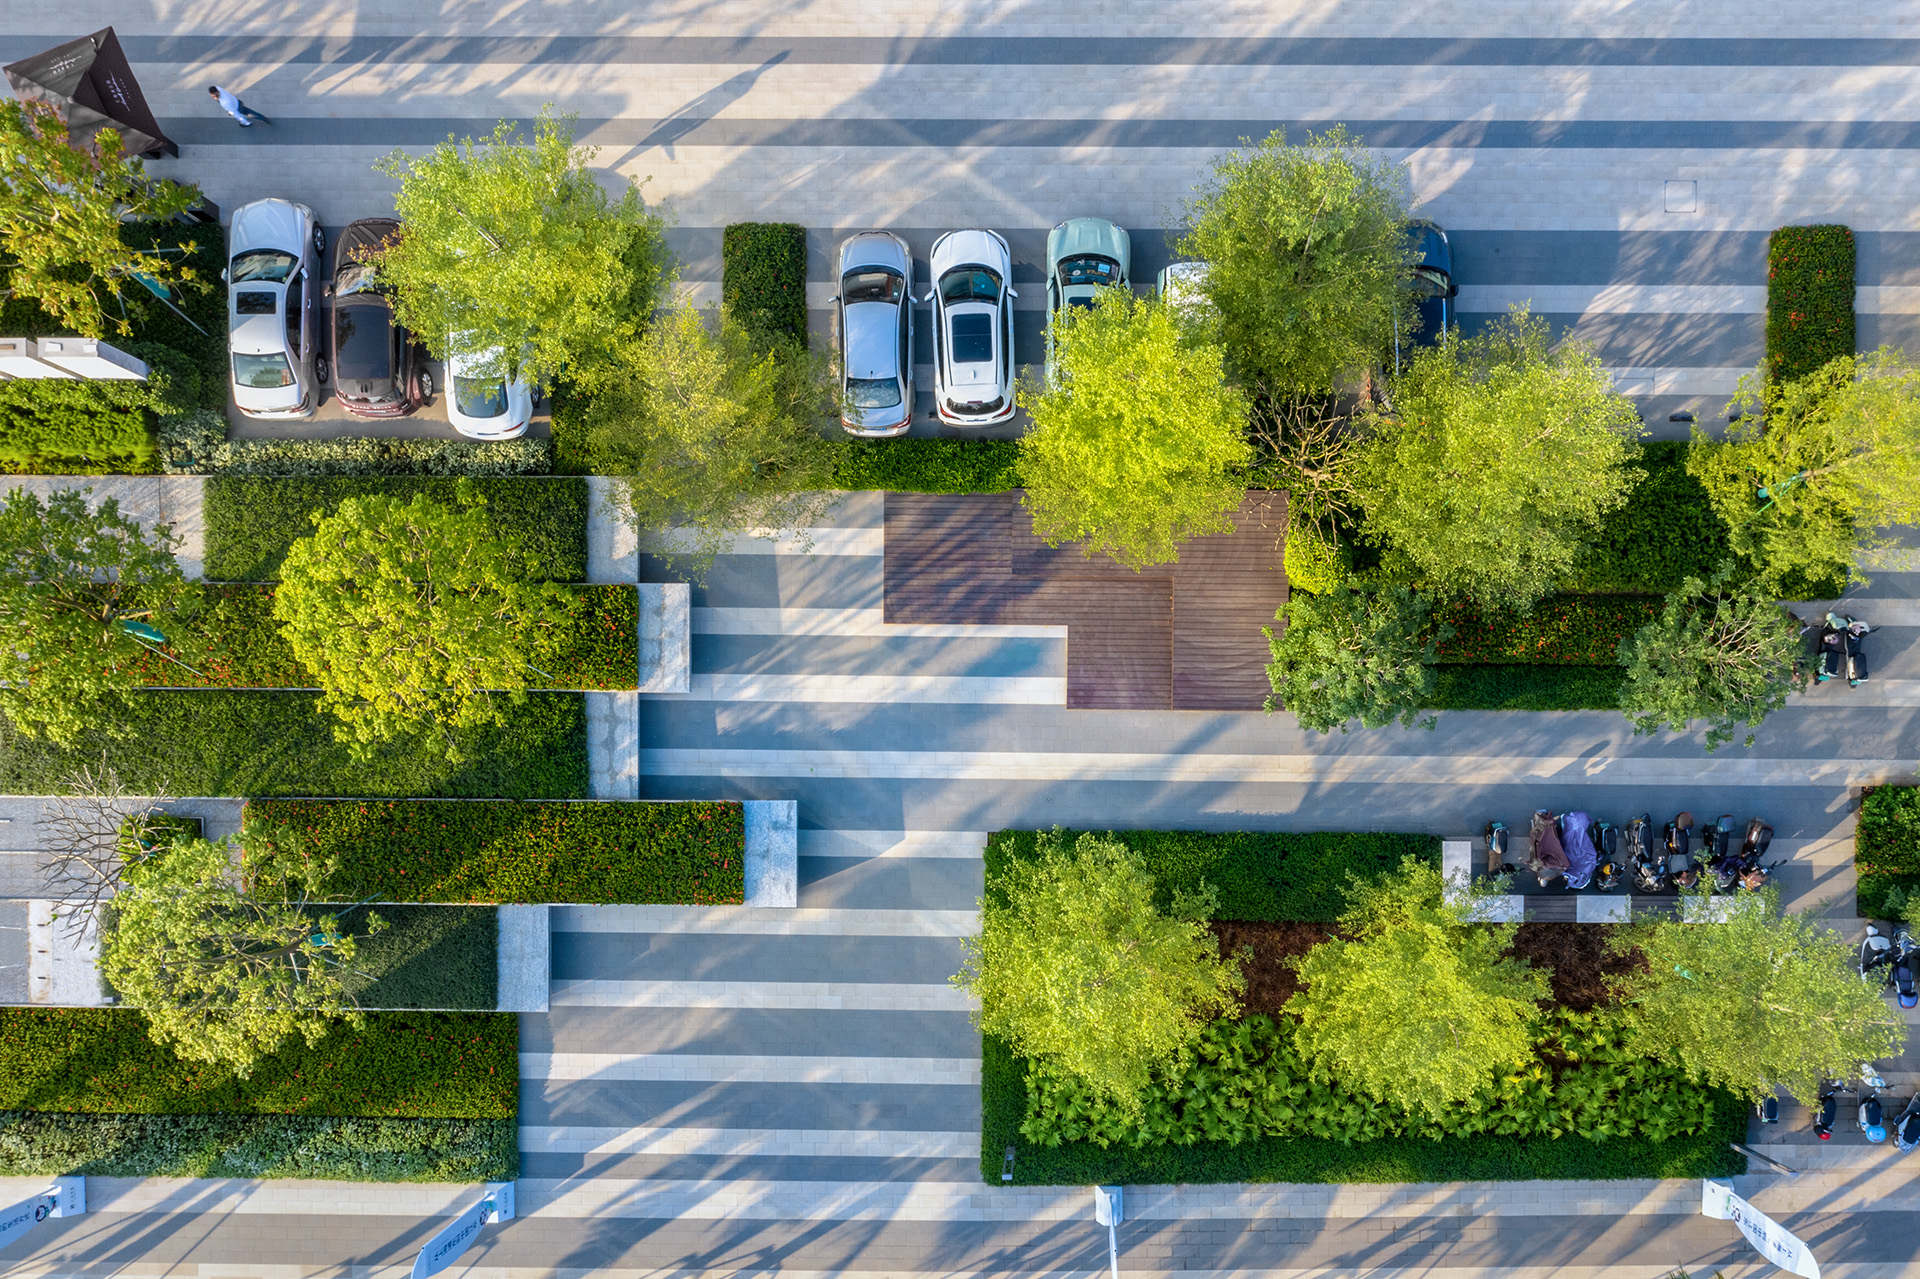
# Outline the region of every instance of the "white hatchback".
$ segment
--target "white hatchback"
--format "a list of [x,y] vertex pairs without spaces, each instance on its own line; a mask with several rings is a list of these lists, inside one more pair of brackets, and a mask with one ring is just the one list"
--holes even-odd
[[946,233],[933,244],[929,259],[933,288],[926,298],[934,304],[935,409],[940,420],[955,426],[984,426],[1006,421],[1014,415],[1013,319],[1010,251],[1004,238],[992,230],[965,230]]

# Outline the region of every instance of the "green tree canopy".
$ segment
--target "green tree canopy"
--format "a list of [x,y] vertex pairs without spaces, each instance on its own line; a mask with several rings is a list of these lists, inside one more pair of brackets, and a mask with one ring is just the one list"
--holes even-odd
[[966,941],[966,968],[952,980],[978,1000],[980,1028],[1009,1042],[1017,1052],[1078,1078],[1097,1094],[1131,1110],[1156,1068],[1182,1059],[1209,1020],[1235,1014],[1241,983],[1236,960],[1222,958],[1206,922],[1214,906],[1213,894],[1177,895],[1168,909],[1155,905],[1155,881],[1138,854],[1109,838],[1084,833],[1070,848],[1056,833],[1042,836],[1034,860],[1013,862],[982,904],[982,935]]
[[1359,466],[1358,485],[1370,538],[1393,549],[1421,583],[1444,593],[1470,596],[1484,606],[1524,610],[1556,587],[1608,514],[1620,508],[1643,473],[1635,467],[1641,426],[1632,402],[1612,390],[1610,375],[1592,352],[1571,341],[1552,347],[1545,322],[1519,311],[1469,340],[1449,335],[1436,347],[1420,349],[1393,388],[1394,413],[1373,416],[1373,437]]
[[1103,290],[1093,309],[1071,309],[1053,318],[1059,374],[1055,388],[1022,385],[1018,398],[1034,422],[1020,442],[1020,468],[1035,532],[1052,546],[1083,539],[1087,555],[1103,553],[1133,570],[1176,560],[1182,541],[1228,530],[1245,490],[1236,472],[1252,458],[1246,439],[1247,402],[1224,378],[1220,348],[1183,339],[1180,319],[1171,306],[1116,290]]
[[1210,264],[1205,286],[1233,373],[1244,382],[1259,382],[1280,393],[1325,391],[1379,359],[1390,343],[1393,318],[1403,299],[1412,258],[1406,239],[1408,187],[1404,166],[1374,157],[1340,125],[1293,146],[1279,130],[1262,142],[1219,157],[1187,209],[1190,230],[1177,252]]
[[543,109],[530,142],[506,120],[488,138],[444,141],[423,157],[394,152],[375,166],[401,183],[395,202],[403,231],[376,259],[380,276],[395,290],[395,314],[435,353],[444,355],[451,332],[468,333],[462,344],[475,350],[498,349],[505,373],[536,385],[551,385],[563,377],[586,386],[606,372],[606,355],[631,339],[655,305],[665,281],[663,227],[630,184],[613,200],[590,169],[595,150],[573,145],[573,121]]
[[1903,352],[1884,347],[1868,355],[1836,359],[1808,376],[1785,384],[1763,383],[1756,374],[1744,378],[1728,412],[1744,415],[1729,424],[1725,441],[1715,441],[1696,427],[1687,466],[1706,489],[1713,508],[1729,526],[1732,547],[1754,565],[1765,588],[1792,599],[1841,591],[1849,573],[1868,557],[1896,545],[1886,529],[1920,520],[1920,371]]
[[1350,1090],[1413,1113],[1440,1116],[1453,1105],[1488,1089],[1498,1072],[1520,1066],[1531,1057],[1540,1002],[1549,997],[1547,976],[1505,955],[1518,925],[1469,922],[1479,916],[1480,893],[1463,888],[1450,897],[1438,869],[1408,857],[1396,875],[1370,881],[1350,874],[1348,905],[1339,922],[1342,933],[1293,960],[1304,986],[1285,1006],[1299,1021],[1295,1040],[1304,1057]]
[[[1707,720],[1706,748],[1709,752],[1734,737],[1741,722],[1752,728],[1784,705],[1788,694],[1800,683],[1795,667],[1804,650],[1797,622],[1767,594],[1750,585],[1732,582],[1724,573],[1711,582],[1689,577],[1666,601],[1661,614],[1620,644],[1620,658],[1625,671],[1621,705],[1637,732],[1685,731],[1693,720]],[[1748,732],[1744,743],[1751,748],[1755,736]]]
[[1754,893],[1694,898],[1700,909],[1714,911],[1718,922],[1647,922],[1615,932],[1609,944],[1621,955],[1642,955],[1645,966],[1609,981],[1625,1005],[1629,1042],[1635,1051],[1678,1065],[1705,1081],[1757,1099],[1782,1087],[1802,1103],[1814,1104],[1824,1079],[1851,1077],[1860,1064],[1897,1055],[1905,1038],[1904,1026],[1874,985],[1860,981],[1850,945],[1839,935],[1809,915],[1782,913],[1777,888]]
[[675,567],[699,577],[737,529],[802,530],[832,502],[827,493],[839,444],[819,429],[834,410],[826,362],[796,350],[765,351],[732,319],[711,328],[689,304],[658,317],[622,360],[620,376],[610,379],[584,410],[584,433],[596,472],[624,477],[615,497],[622,517],[643,535],[672,527],[677,532],[652,543]]
[[140,663],[151,651],[121,624],[130,621],[166,629],[174,617],[198,607],[200,588],[184,576],[172,550],[176,542],[167,524],[145,529],[108,498],[90,504],[91,488],[56,490],[44,500],[24,489],[12,489],[0,505],[0,621],[11,641],[0,652],[0,712],[20,731],[65,746],[112,720],[125,695],[141,684]]
[[290,546],[274,601],[274,613],[294,654],[322,689],[319,705],[337,717],[336,736],[363,754],[384,743],[434,736],[454,759],[456,730],[505,721],[510,707],[524,703],[530,675],[552,660],[559,644],[561,599],[554,586],[528,582],[520,559],[496,539],[481,502],[464,483],[453,506],[417,494],[407,503],[385,494],[346,499],[330,514],[314,514],[314,534]]
[[[227,842],[185,840],[162,846],[123,870],[120,890],[106,910],[100,941],[100,974],[127,1004],[146,1014],[151,1037],[186,1059],[229,1067],[244,1078],[255,1063],[297,1033],[314,1046],[338,1023],[358,1024],[359,1016],[340,979],[355,957],[355,938],[342,932],[336,917],[313,908],[307,897],[319,887],[327,867],[315,862],[308,878],[288,884],[298,897],[252,895],[241,890],[237,872],[238,850]],[[368,915],[368,932],[384,927],[378,915]],[[288,858],[289,866],[300,869],[303,859]]]
[[129,221],[164,221],[192,207],[201,197],[196,188],[147,176],[140,158],[128,156],[117,130],[100,129],[93,152],[73,148],[67,125],[48,105],[7,100],[0,103],[0,255],[9,265],[5,280],[9,294],[31,299],[54,321],[78,334],[96,338],[132,333],[123,300],[125,288],[144,288],[134,278],[141,275],[166,287],[204,287],[186,261],[190,245],[135,247],[123,235]]
[[1272,660],[1267,670],[1271,691],[1266,710],[1288,709],[1308,731],[1328,732],[1357,719],[1364,728],[1380,728],[1397,720],[1413,727],[1432,692],[1435,644],[1451,632],[1431,629],[1432,599],[1397,584],[1365,593],[1341,584],[1326,595],[1292,594],[1277,615],[1284,629],[1264,628]]

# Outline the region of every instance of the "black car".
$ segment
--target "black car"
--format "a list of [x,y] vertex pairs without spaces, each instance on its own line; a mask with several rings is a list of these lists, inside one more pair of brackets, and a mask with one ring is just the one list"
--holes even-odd
[[356,221],[344,230],[336,247],[334,272],[326,294],[332,301],[331,348],[334,389],[343,409],[357,417],[384,418],[408,415],[432,395],[432,378],[411,335],[396,323],[389,298],[367,257],[399,232],[399,223],[393,219],[375,218]]
[[1393,368],[1397,375],[1411,358],[1410,346],[1418,344],[1434,345],[1455,321],[1453,301],[1458,286],[1454,283],[1450,244],[1445,231],[1433,222],[1422,219],[1409,223],[1407,240],[1419,259],[1413,267],[1409,286],[1418,327],[1410,334],[1403,333],[1401,321],[1395,320]]

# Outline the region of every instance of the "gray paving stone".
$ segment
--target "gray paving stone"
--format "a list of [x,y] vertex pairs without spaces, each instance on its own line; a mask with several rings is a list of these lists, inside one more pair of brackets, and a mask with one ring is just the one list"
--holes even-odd
[[519,1122],[524,1126],[605,1126],[617,1128],[670,1125],[683,1128],[962,1132],[979,1126],[980,1090],[974,1085],[777,1084],[602,1080],[521,1080]]
[[640,981],[882,982],[943,984],[960,963],[959,939],[942,938],[670,933],[628,934],[556,932],[553,937],[553,974],[556,981],[585,979]]
[[522,1052],[677,1053],[723,1056],[799,1056],[964,1058],[979,1052],[979,1037],[967,1013],[717,1008],[604,1008],[557,1006],[542,1016],[521,1018]]

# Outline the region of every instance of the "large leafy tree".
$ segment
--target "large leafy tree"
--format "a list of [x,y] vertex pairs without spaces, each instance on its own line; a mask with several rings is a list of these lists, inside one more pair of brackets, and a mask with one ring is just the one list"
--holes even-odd
[[1295,1040],[1304,1057],[1352,1091],[1417,1114],[1440,1117],[1453,1105],[1488,1089],[1499,1071],[1520,1066],[1531,1056],[1540,1003],[1550,995],[1546,976],[1505,954],[1518,925],[1471,922],[1481,915],[1479,892],[1463,889],[1450,894],[1438,869],[1408,857],[1397,874],[1372,881],[1351,875],[1347,907],[1339,921],[1342,935],[1319,944],[1294,961],[1303,987],[1285,1006],[1299,1020]]
[[1357,480],[1370,538],[1392,548],[1422,583],[1446,593],[1470,596],[1486,607],[1527,608],[1554,589],[1606,516],[1623,505],[1643,473],[1635,467],[1641,424],[1631,401],[1613,391],[1610,375],[1591,351],[1572,341],[1551,344],[1546,322],[1518,311],[1471,339],[1448,334],[1437,346],[1420,350],[1394,386],[1392,414],[1376,414]]
[[700,576],[737,528],[802,530],[830,503],[829,489],[838,444],[819,429],[833,409],[826,363],[799,351],[768,352],[730,318],[711,326],[688,304],[656,319],[622,359],[620,376],[610,379],[583,410],[585,435],[596,472],[624,477],[615,499],[624,518],[643,534],[673,527],[675,534],[653,539],[662,554],[686,572]]
[[1868,355],[1838,358],[1805,377],[1786,383],[1767,383],[1752,375],[1743,380],[1728,412],[1741,415],[1729,425],[1724,442],[1712,439],[1696,428],[1687,468],[1702,482],[1714,509],[1728,525],[1732,546],[1755,566],[1765,587],[1792,599],[1842,589],[1849,572],[1874,553],[1895,545],[1887,529],[1920,521],[1920,370],[1903,352],[1883,347]]
[[1433,629],[1431,598],[1398,585],[1362,592],[1342,584],[1322,596],[1294,592],[1276,617],[1285,624],[1280,631],[1265,627],[1272,660],[1267,671],[1272,692],[1265,709],[1288,709],[1308,731],[1328,732],[1357,719],[1364,728],[1379,728],[1398,720],[1408,727],[1417,723],[1433,687],[1432,663],[1438,640],[1446,638],[1447,628]]
[[[1625,671],[1621,705],[1637,732],[1685,731],[1694,720],[1707,721],[1706,749],[1711,751],[1735,736],[1741,723],[1755,727],[1771,712],[1781,708],[1799,681],[1796,667],[1804,649],[1798,624],[1770,595],[1722,575],[1711,582],[1689,577],[1666,601],[1661,614],[1620,644],[1620,658]],[[1755,736],[1748,732],[1744,745],[1752,746]]]
[[527,580],[521,560],[498,542],[480,500],[463,484],[452,506],[418,493],[407,503],[386,494],[345,499],[331,514],[314,514],[314,534],[293,544],[285,559],[273,609],[292,651],[321,688],[320,707],[337,717],[336,735],[362,754],[387,743],[430,737],[457,759],[456,730],[505,721],[511,707],[524,703],[531,677],[552,661],[560,643],[561,603],[556,587]]
[[143,276],[164,288],[202,286],[188,262],[189,244],[136,246],[124,234],[129,221],[164,221],[192,207],[201,197],[194,187],[148,177],[140,158],[127,155],[117,130],[99,130],[93,151],[74,148],[66,123],[48,105],[8,100],[0,103],[0,253],[8,262],[7,285],[12,295],[31,299],[51,318],[74,333],[97,338],[132,333],[124,298],[128,289],[145,289],[136,279]]
[[1183,339],[1180,319],[1170,305],[1105,289],[1093,309],[1070,309],[1053,319],[1059,373],[1054,387],[1022,386],[1019,397],[1034,426],[1020,441],[1020,468],[1035,532],[1052,546],[1083,539],[1087,555],[1102,553],[1135,570],[1177,559],[1182,541],[1228,530],[1245,488],[1237,473],[1252,456],[1246,440],[1247,402],[1224,378],[1220,348]]
[[185,577],[173,552],[175,540],[168,525],[147,528],[122,512],[112,497],[90,503],[91,489],[62,489],[43,499],[28,491],[14,488],[0,504],[0,622],[8,641],[0,650],[0,713],[21,732],[67,746],[112,720],[124,697],[141,682],[140,666],[154,650],[128,627],[166,629],[174,618],[197,607],[199,586]]
[[1205,286],[1232,371],[1245,382],[1259,381],[1279,392],[1322,392],[1377,360],[1390,341],[1393,319],[1407,286],[1410,251],[1406,242],[1408,195],[1405,167],[1376,158],[1340,126],[1291,146],[1279,130],[1262,142],[1219,157],[1186,212],[1191,229],[1178,252],[1210,264]]
[[1210,888],[1200,895],[1178,894],[1167,908],[1155,903],[1155,881],[1138,854],[1112,839],[1084,833],[1070,848],[1057,833],[1042,835],[1036,858],[1012,862],[982,903],[981,935],[966,942],[966,967],[953,981],[978,1000],[981,1029],[1008,1041],[1017,1052],[1082,1081],[1094,1094],[1132,1110],[1157,1067],[1182,1060],[1208,1021],[1236,1012],[1241,983],[1236,960],[1222,958],[1207,922],[1214,904]]
[[[188,840],[160,846],[123,869],[119,890],[107,908],[100,941],[100,972],[125,1003],[145,1013],[151,1037],[186,1059],[227,1067],[242,1076],[295,1033],[314,1046],[342,1021],[357,1025],[358,1013],[340,978],[355,957],[355,937],[342,932],[337,916],[321,912],[310,900],[328,868],[288,857],[289,867],[309,866],[306,877],[289,881],[285,890],[262,896],[242,891],[236,871],[236,849],[228,842]],[[378,915],[368,915],[368,933],[384,927]]]
[[1904,1026],[1874,986],[1859,980],[1848,943],[1812,916],[1782,912],[1776,888],[1760,892],[1695,899],[1717,922],[1647,922],[1616,932],[1610,943],[1619,954],[1640,956],[1645,962],[1624,976],[1609,979],[1624,1006],[1629,1043],[1637,1052],[1677,1064],[1706,1082],[1757,1098],[1782,1087],[1801,1102],[1814,1103],[1825,1078],[1851,1076],[1860,1063],[1897,1055],[1904,1040]]
[[539,386],[564,378],[585,386],[607,371],[606,355],[631,339],[656,303],[665,279],[662,223],[644,207],[637,189],[628,183],[617,200],[610,197],[591,168],[595,150],[573,145],[573,122],[543,109],[530,139],[505,120],[485,139],[447,140],[422,157],[395,153],[375,166],[401,183],[395,202],[403,232],[377,256],[378,272],[394,290],[398,318],[436,353],[444,355],[450,333],[465,332],[464,347],[498,350],[504,373]]

